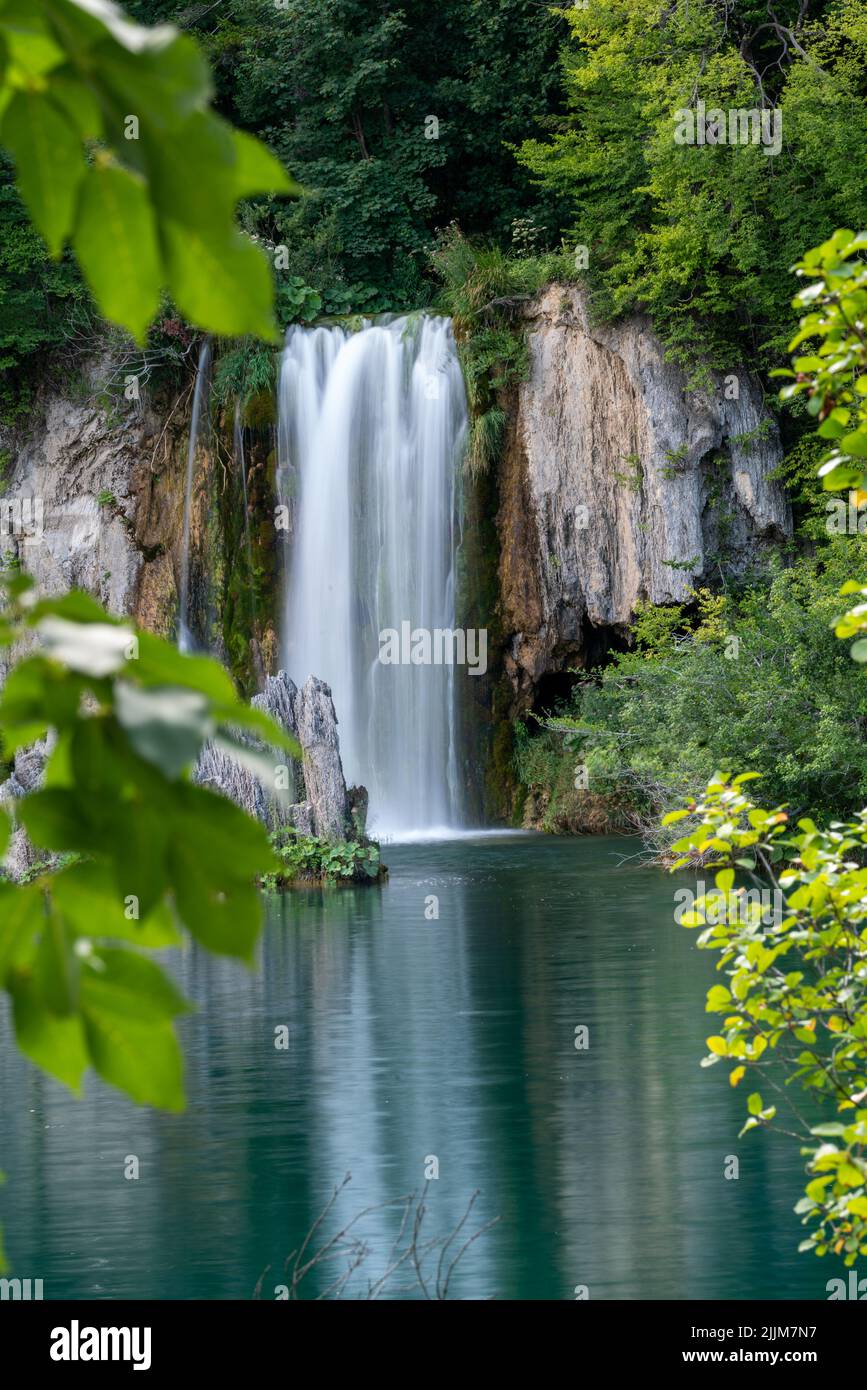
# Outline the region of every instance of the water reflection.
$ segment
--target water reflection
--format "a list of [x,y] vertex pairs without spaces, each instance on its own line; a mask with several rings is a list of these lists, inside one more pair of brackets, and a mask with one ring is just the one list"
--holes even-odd
[[[190,1108],[178,1118],[137,1110],[91,1079],[80,1103],[24,1064],[2,1038],[2,1216],[17,1274],[44,1278],[47,1297],[248,1297],[267,1265],[262,1296],[273,1298],[283,1259],[299,1243],[348,1170],[353,1180],[321,1230],[331,1236],[354,1214],[423,1187],[426,1161],[438,1160],[439,1178],[430,1185],[426,1226],[432,1236],[454,1229],[474,1189],[482,1189],[474,1225],[499,1214],[501,1222],[468,1250],[450,1290],[456,1297],[569,1298],[584,1284],[594,1298],[822,1298],[836,1267],[795,1254],[801,1231],[791,1210],[803,1179],[797,1149],[764,1134],[737,1139],[744,1099],[728,1087],[725,1068],[699,1069],[707,1023],[702,1001],[714,964],[672,920],[672,881],[656,872],[618,868],[623,841],[519,838],[389,847],[390,882],[383,890],[313,893],[274,900],[257,974],[187,949],[172,967],[200,1011],[184,1023]],[[351,1291],[384,1269],[401,1217],[394,1208],[375,1211],[358,1228],[372,1250]],[[303,1285],[312,1297],[336,1276],[330,1264]],[[128,1154],[141,1160],[138,1182],[123,1177]],[[740,1180],[724,1180],[725,1160],[740,1158]],[[575,1050],[575,1027],[589,1029],[589,1048]],[[438,898],[439,919],[424,916],[430,897]]]

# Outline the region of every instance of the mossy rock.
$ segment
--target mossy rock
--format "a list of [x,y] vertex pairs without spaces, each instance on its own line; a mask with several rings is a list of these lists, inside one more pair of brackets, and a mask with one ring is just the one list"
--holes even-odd
[[254,429],[265,428],[277,424],[276,396],[272,391],[260,391],[247,400],[243,413],[243,422],[246,427]]

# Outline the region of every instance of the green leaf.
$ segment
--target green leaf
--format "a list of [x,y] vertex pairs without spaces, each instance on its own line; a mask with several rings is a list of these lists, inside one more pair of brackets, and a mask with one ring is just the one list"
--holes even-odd
[[84,1033],[92,1065],[105,1081],[123,1091],[139,1104],[153,1106],[171,1111],[184,1109],[183,1062],[172,1023],[155,1023],[128,1018],[102,1006],[89,997],[82,1005]]
[[81,991],[82,1009],[92,1008],[107,1015],[115,1013],[123,1019],[157,1022],[168,1020],[190,1010],[191,1006],[179,992],[172,981],[158,965],[133,951],[121,948],[99,947],[91,951],[85,958],[81,976]]
[[97,831],[89,820],[83,818],[81,801],[74,790],[63,788],[50,788],[35,792],[20,800],[18,814],[34,844],[42,848],[58,851],[99,851],[102,842]]
[[865,1181],[865,1175],[851,1162],[845,1161],[839,1165],[837,1172],[837,1177],[838,1181],[847,1187],[854,1187],[861,1186]]
[[89,169],[82,189],[74,239],[76,253],[94,296],[106,317],[127,328],[139,344],[144,342],[147,328],[159,306],[163,276],[153,215],[144,182],[126,169],[102,165]]
[[105,623],[69,621],[61,617],[47,616],[37,624],[37,632],[48,655],[73,670],[85,675],[101,678],[114,674],[123,666],[134,635],[130,629]]
[[230,872],[241,882],[253,882],[260,874],[274,868],[274,858],[265,829],[230,801],[202,787],[184,783],[174,785],[174,799],[171,814],[171,838],[175,845],[180,841],[192,852],[207,871],[216,875]]
[[136,899],[141,919],[147,919],[157,909],[169,888],[166,847],[169,834],[171,805],[164,788],[159,792],[152,794],[139,804],[127,804],[118,810],[109,831],[104,832],[104,848],[112,856],[115,888],[124,902],[131,898]]
[[708,992],[706,1006],[706,1012],[716,1012],[726,1007],[731,1003],[732,997],[730,991],[722,986],[718,985],[712,987]]
[[867,458],[867,428],[862,428],[845,435],[840,441],[840,449],[847,454],[859,458]]
[[232,134],[236,156],[235,185],[235,197],[239,199],[258,193],[268,192],[290,194],[297,194],[301,191],[266,145],[246,132],[235,130]]
[[258,889],[237,879],[229,868],[205,870],[190,847],[179,841],[170,846],[169,856],[173,874],[177,909],[190,934],[210,951],[235,957],[248,962],[252,960],[254,948],[262,926],[262,903]]
[[[167,905],[162,902],[140,919],[127,916],[127,912],[136,905],[126,902],[131,894],[122,895],[118,890],[108,866],[89,861],[71,867],[54,876],[51,881],[51,891],[56,906],[72,929],[81,937],[97,939],[126,940],[148,948],[157,948],[177,945],[181,939]],[[134,864],[128,871],[131,880],[138,881],[139,875]]]
[[13,1003],[13,1016],[17,1043],[22,1052],[39,1067],[55,1077],[77,1094],[80,1090],[81,1080],[87,1065],[87,1051],[80,1017],[76,1014],[61,1017],[51,1014],[39,997],[34,982],[26,977],[13,974],[10,978],[9,987]]
[[61,107],[74,126],[82,140],[98,139],[101,135],[103,128],[103,116],[93,90],[75,76],[74,68],[70,66],[52,72],[50,89],[51,97],[55,104]]
[[219,229],[188,228],[167,219],[161,223],[164,257],[168,269],[169,287],[180,310],[195,323],[209,331],[229,336],[253,335],[272,342],[280,342],[272,311],[273,283],[269,265],[258,248],[236,229],[222,235]]
[[33,956],[33,942],[43,922],[44,910],[44,899],[41,891],[36,885],[20,886],[0,884],[0,985],[3,982],[10,967],[26,963]]
[[[161,142],[172,144],[183,143],[184,126],[191,116],[200,114],[200,109],[212,94],[211,76],[205,59],[193,38],[175,32],[175,38],[158,52],[113,53],[111,63],[102,65],[100,72],[108,104],[114,111],[112,142],[117,146],[120,142],[123,119],[127,113],[135,113],[140,119],[143,144],[147,132],[155,132]],[[150,36],[157,34],[159,29],[138,31]],[[201,169],[202,178],[211,171]],[[164,33],[168,26],[160,26]]]
[[42,931],[36,955],[34,978],[39,996],[51,1013],[60,1016],[70,1015],[77,1010],[78,996],[79,962],[74,950],[74,942],[62,917],[50,908],[43,918]]
[[71,128],[68,120],[44,95],[20,91],[13,98],[3,118],[1,139],[15,157],[17,182],[28,208],[52,255],[58,256],[66,238],[72,228],[79,185],[86,171],[80,139]]
[[194,691],[174,688],[143,688],[119,680],[115,686],[115,708],[118,721],[126,732],[130,743],[139,756],[158,767],[170,779],[176,778],[197,759],[203,744],[216,730],[209,712],[209,702],[204,695]]
[[747,1106],[748,1110],[751,1115],[760,1115],[763,1108],[763,1103],[760,1093],[756,1092],[751,1094],[748,1098]]
[[231,678],[219,663],[208,657],[184,655],[172,644],[147,632],[140,632],[137,637],[137,656],[130,670],[140,684],[148,686],[177,686],[199,690],[218,705],[233,706],[237,703],[237,695]]

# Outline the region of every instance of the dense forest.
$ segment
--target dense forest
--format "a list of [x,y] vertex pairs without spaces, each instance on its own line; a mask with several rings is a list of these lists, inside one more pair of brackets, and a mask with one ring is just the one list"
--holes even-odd
[[[254,199],[244,208],[244,225],[267,243],[289,250],[279,281],[283,320],[374,310],[417,308],[435,299],[440,289],[430,255],[452,222],[470,239],[489,240],[518,257],[582,244],[589,250],[586,278],[600,316],[645,309],[673,352],[696,372],[746,354],[762,365],[781,361],[791,331],[791,264],[832,227],[863,224],[866,194],[860,173],[867,144],[865,16],[858,0],[790,0],[769,17],[764,5],[722,0],[674,7],[661,23],[657,0],[558,10],[527,0],[423,5],[326,0],[315,8],[290,0],[278,7],[255,0],[181,6],[162,0],[135,0],[128,9],[143,24],[172,19],[201,40],[213,66],[218,111],[265,140],[306,191],[302,199]],[[70,264],[47,261],[38,237],[28,231],[7,163],[3,188],[3,345],[8,369],[80,332],[87,299]],[[782,112],[783,150],[773,158],[756,144],[710,149],[673,143],[671,110],[698,100],[724,108],[772,106]]]

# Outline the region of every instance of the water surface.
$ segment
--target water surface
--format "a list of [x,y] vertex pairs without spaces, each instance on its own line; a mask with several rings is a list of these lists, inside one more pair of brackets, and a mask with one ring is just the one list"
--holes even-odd
[[[836,1267],[795,1253],[802,1231],[791,1210],[803,1183],[797,1146],[768,1135],[738,1136],[745,1097],[728,1086],[726,1067],[699,1068],[710,1023],[702,1008],[715,963],[673,919],[673,880],[655,871],[618,866],[637,846],[621,839],[565,839],[515,836],[386,847],[392,877],[385,888],[290,895],[273,902],[256,974],[189,948],[171,966],[200,1011],[183,1023],[190,1107],[181,1117],[136,1109],[92,1077],[78,1103],[16,1056],[2,1024],[0,1157],[7,1176],[0,1207],[16,1275],[44,1279],[46,1298],[249,1298],[267,1265],[262,1296],[273,1297],[285,1256],[298,1245],[347,1171],[353,1178],[322,1230],[331,1235],[358,1212],[420,1189],[435,1157],[440,1175],[429,1188],[424,1230],[443,1235],[457,1224],[474,1189],[482,1192],[464,1236],[494,1215],[501,1221],[471,1246],[451,1282],[453,1296],[569,1299],[584,1284],[594,1299],[822,1298]],[[378,1278],[399,1225],[395,1208],[375,1211],[359,1227],[372,1252],[358,1274]],[[400,1270],[382,1294],[420,1296],[412,1278]],[[340,1270],[314,1271],[303,1289],[315,1297]],[[140,1179],[124,1179],[126,1156],[140,1159]],[[738,1181],[723,1177],[729,1154],[741,1160]],[[589,1028],[589,1049],[575,1050],[575,1028]]]

